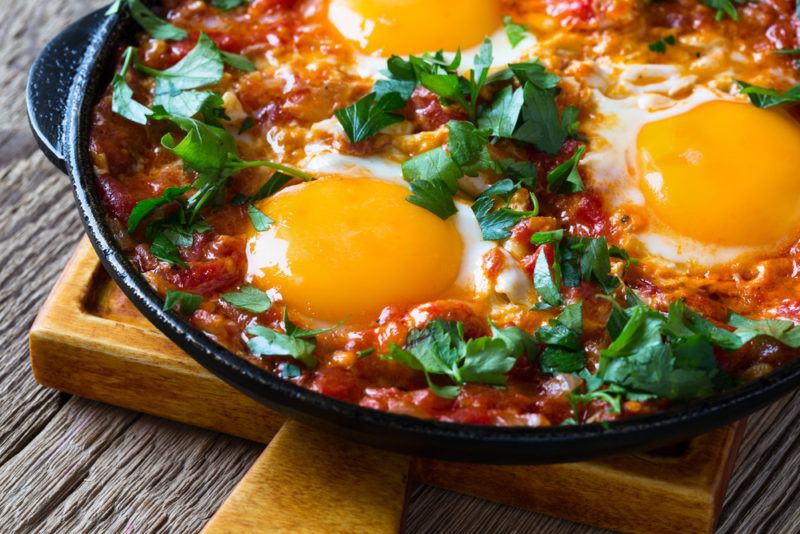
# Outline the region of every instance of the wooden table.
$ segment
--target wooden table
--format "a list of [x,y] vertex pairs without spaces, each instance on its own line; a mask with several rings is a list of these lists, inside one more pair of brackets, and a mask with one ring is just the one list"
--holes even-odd
[[[259,454],[261,445],[60,394],[36,385],[28,361],[27,334],[36,313],[82,232],[67,179],[52,168],[37,148],[29,132],[24,109],[24,89],[27,70],[34,56],[57,31],[83,14],[104,4],[104,0],[4,0],[0,25],[0,109],[4,110],[0,134],[0,348],[0,517],[0,531],[27,532],[196,532],[203,526]],[[800,532],[800,445],[795,421],[800,413],[800,393],[792,394],[752,418],[720,521],[719,532],[750,532],[762,527],[774,532]],[[407,532],[595,532],[595,529],[426,487],[411,495],[407,524]],[[613,506],[614,488],[608,488],[609,504]]]

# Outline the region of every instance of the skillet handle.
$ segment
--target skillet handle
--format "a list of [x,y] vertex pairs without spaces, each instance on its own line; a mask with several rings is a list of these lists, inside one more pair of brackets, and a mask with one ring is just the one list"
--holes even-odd
[[313,428],[288,420],[203,530],[201,534],[236,534],[244,532],[323,534],[348,534],[366,532],[378,534],[395,534],[401,529],[411,458],[349,442]]
[[85,53],[98,29],[107,19],[104,8],[88,15],[69,26],[52,40],[36,58],[30,70],[26,90],[28,119],[35,138],[41,149],[52,163],[63,172],[67,172],[63,149],[62,135],[64,126],[68,96],[79,71]]

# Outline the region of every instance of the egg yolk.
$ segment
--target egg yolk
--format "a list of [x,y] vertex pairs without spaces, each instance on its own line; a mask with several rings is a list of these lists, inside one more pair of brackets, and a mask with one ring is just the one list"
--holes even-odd
[[454,52],[459,48],[468,48],[479,45],[484,37],[493,33],[502,25],[501,7],[498,0],[436,0],[329,0],[327,16],[329,21],[344,38],[355,43],[366,53],[380,52],[384,55],[405,55],[442,50]]
[[386,305],[406,306],[434,299],[452,285],[460,270],[463,243],[452,219],[445,221],[406,200],[410,190],[402,186],[367,178],[329,177],[289,188],[258,204],[258,208],[275,221],[266,231],[252,235],[247,246],[249,282],[262,290],[276,289],[290,308],[322,321],[337,322],[347,317],[353,322],[374,320]]
[[712,100],[685,113],[647,124],[641,130],[638,137],[638,169],[640,184],[648,206],[662,222],[677,232],[705,243],[729,246],[765,246],[781,244],[796,236],[800,228],[800,126],[784,112],[760,109],[748,104]]

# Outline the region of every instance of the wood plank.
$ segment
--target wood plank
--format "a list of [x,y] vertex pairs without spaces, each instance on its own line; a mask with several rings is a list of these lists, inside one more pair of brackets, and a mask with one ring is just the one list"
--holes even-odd
[[[731,466],[724,463],[733,461],[744,427],[740,425],[732,432],[725,428],[697,437],[689,442],[687,451],[674,456],[670,454],[647,454],[627,455],[589,462],[535,466],[485,466],[423,460],[417,462],[417,475],[422,482],[448,488],[474,496],[605,528],[628,532],[664,533],[683,532],[711,532],[721,505]],[[607,488],[614,488],[614,506],[609,506]]]
[[64,407],[26,448],[0,469],[0,484],[5,489],[0,509],[4,522],[1,532],[71,533],[92,532],[198,532],[259,454],[261,447],[239,439],[174,423],[74,397]]
[[391,534],[399,530],[404,509],[410,458],[343,441],[324,432],[293,422],[287,422],[204,530],[204,534],[236,534],[242,532],[345,534],[363,532]]
[[[282,420],[226,386],[222,396],[216,390],[218,381],[194,363],[139,316],[104,273],[87,242],[82,243],[41,312],[31,332],[31,355],[35,377],[48,386],[201,426],[268,442]],[[717,516],[740,434],[737,430],[721,429],[691,441],[687,450],[675,455],[633,455],[584,463],[526,467],[472,466],[424,460],[416,462],[414,472],[420,480],[473,495],[574,520],[631,532],[666,532],[677,526],[693,532],[710,532]],[[618,507],[608,508],[604,498],[598,499],[604,487],[615,487],[619,495],[627,496]],[[269,471],[263,468],[251,476],[245,486],[252,486]],[[307,442],[299,437],[291,448],[302,450]],[[210,396],[215,399],[211,406],[203,400]]]
[[[128,306],[131,319],[126,323],[92,314],[97,309],[108,310],[109,297],[100,302],[95,301],[108,285],[108,279],[96,259],[88,242],[84,241],[66,267],[58,285],[61,290],[52,293],[44,305],[31,330],[30,339],[33,374],[41,384],[70,393],[151,414],[164,416],[168,413],[171,419],[265,443],[269,441],[283,422],[283,418],[213,377],[191,358],[186,358],[180,350]],[[135,347],[122,343],[126,339],[136,339]],[[122,314],[121,309],[115,307],[111,313]],[[79,316],[75,316],[75,310],[82,310]],[[75,347],[66,352],[64,347]]]

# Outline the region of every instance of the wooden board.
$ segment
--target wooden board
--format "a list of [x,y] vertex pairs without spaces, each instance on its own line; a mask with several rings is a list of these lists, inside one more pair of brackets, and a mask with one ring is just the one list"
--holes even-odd
[[[247,494],[254,493],[264,510],[263,487],[288,491],[290,487],[315,502],[333,496],[339,507],[345,494],[327,486],[336,480],[360,512],[343,514],[352,521],[367,514],[375,532],[394,530],[405,490],[405,471],[410,461],[413,480],[601,527],[630,532],[711,531],[720,508],[742,429],[742,424],[703,435],[677,448],[659,453],[626,456],[582,463],[526,467],[471,466],[428,460],[404,461],[386,452],[344,454],[362,448],[316,432],[288,427],[267,450],[208,528],[210,532],[220,531],[220,524],[234,525],[230,518],[253,515]],[[83,240],[42,309],[30,333],[31,359],[35,378],[44,385],[89,398],[266,443],[271,440],[285,420],[216,379],[165,338],[138,313],[105,274],[87,241]],[[356,486],[335,478],[311,478],[301,471],[296,451],[315,443],[331,453],[313,456],[319,467],[328,466],[332,473],[352,472],[353,466],[376,465],[384,469],[360,469]],[[365,525],[347,521],[334,528],[286,506],[262,515],[274,522],[282,515],[308,518],[307,532],[356,531]],[[375,490],[391,486],[393,498],[369,499]],[[367,490],[362,501],[350,490],[355,486]],[[280,477],[287,468],[298,477]],[[284,525],[283,531],[297,530]]]

